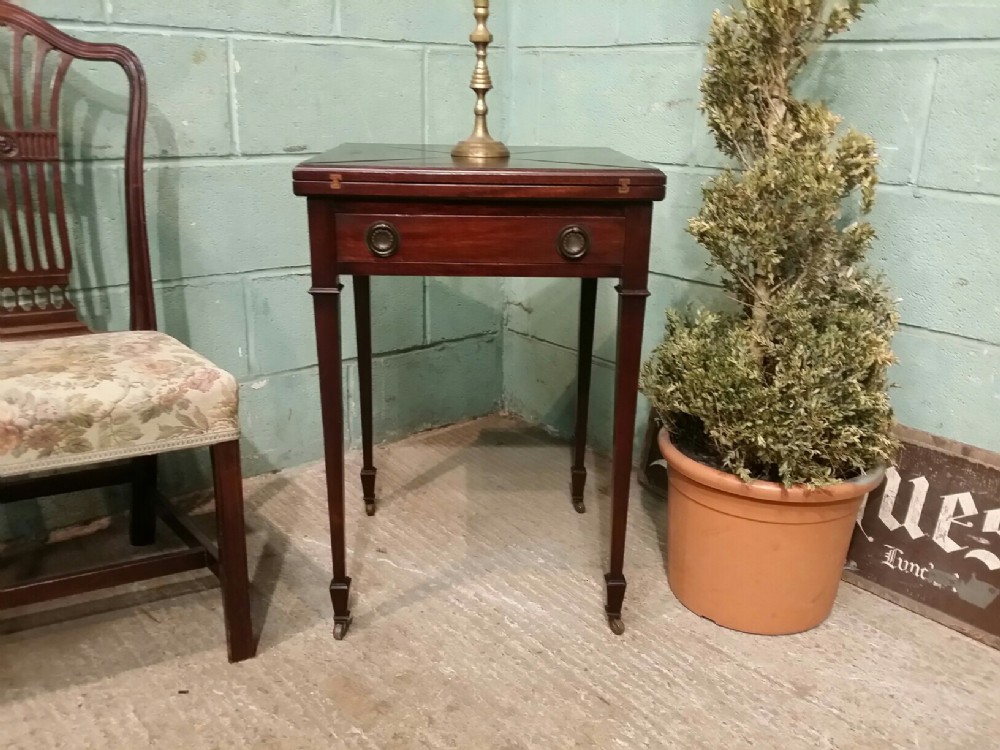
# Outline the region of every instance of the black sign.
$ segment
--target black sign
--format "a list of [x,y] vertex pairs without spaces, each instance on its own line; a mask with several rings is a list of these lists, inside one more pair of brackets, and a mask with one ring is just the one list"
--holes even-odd
[[970,635],[1000,649],[1000,455],[910,429],[900,429],[904,446],[897,466],[889,470],[885,482],[868,496],[860,511],[848,557],[845,579]]

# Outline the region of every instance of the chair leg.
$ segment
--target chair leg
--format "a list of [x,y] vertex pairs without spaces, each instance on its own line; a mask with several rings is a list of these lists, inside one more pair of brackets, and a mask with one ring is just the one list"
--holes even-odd
[[157,486],[157,456],[153,455],[132,459],[131,464],[132,477],[131,482],[130,541],[133,546],[146,546],[154,544],[156,539],[156,525],[157,519],[155,506]]
[[218,570],[222,591],[229,662],[237,662],[253,657],[256,650],[251,621],[244,516],[244,508],[239,441],[231,441],[211,446],[218,534],[219,561]]

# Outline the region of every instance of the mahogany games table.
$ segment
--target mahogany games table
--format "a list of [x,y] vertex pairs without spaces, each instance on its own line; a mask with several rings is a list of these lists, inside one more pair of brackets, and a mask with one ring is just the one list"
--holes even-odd
[[455,160],[448,146],[346,144],[300,164],[293,172],[294,193],[307,198],[312,277],[333,569],[330,591],[337,639],[343,638],[351,622],[344,522],[344,447],[340,300],[342,275],[353,276],[356,322],[363,452],[362,487],[368,515],[374,515],[376,469],[373,462],[370,278],[379,275],[414,276],[569,277],[581,279],[578,382],[571,494],[575,510],[584,512],[585,454],[597,284],[599,278],[616,278],[619,300],[612,467],[612,522],[605,612],[613,633],[624,632],[621,615],[626,585],[623,569],[640,355],[647,287],[652,206],[666,195],[664,173],[606,148],[512,147],[509,160]]

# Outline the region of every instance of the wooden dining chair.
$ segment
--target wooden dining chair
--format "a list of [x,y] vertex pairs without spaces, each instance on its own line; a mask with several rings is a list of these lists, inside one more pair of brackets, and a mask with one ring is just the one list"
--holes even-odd
[[[77,41],[25,9],[0,0],[0,33],[7,36],[11,53],[0,110],[0,447],[0,504],[116,484],[131,484],[130,539],[134,546],[150,545],[155,541],[157,516],[179,536],[188,549],[145,555],[108,565],[27,581],[0,589],[1,609],[207,567],[220,578],[229,658],[233,662],[253,657],[256,647],[251,628],[239,443],[238,390],[235,378],[168,335],[157,332],[144,203],[143,153],[147,95],[144,72],[136,55],[124,46]],[[129,86],[124,176],[131,323],[129,332],[94,333],[80,318],[69,290],[72,263],[59,128],[60,100],[67,73],[75,60],[114,62],[124,70]],[[218,535],[217,547],[186,520],[176,517],[156,492],[157,455],[200,446],[211,447]]]

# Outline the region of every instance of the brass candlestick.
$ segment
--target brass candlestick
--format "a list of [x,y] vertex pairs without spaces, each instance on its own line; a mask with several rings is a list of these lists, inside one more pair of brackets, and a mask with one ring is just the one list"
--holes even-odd
[[474,0],[474,14],[477,21],[477,27],[470,36],[470,40],[476,47],[477,60],[470,87],[477,94],[474,129],[470,137],[456,145],[452,151],[453,157],[476,159],[501,159],[510,157],[510,151],[504,144],[494,139],[489,132],[487,122],[488,107],[486,103],[486,95],[493,87],[487,63],[487,47],[494,39],[486,25],[489,14],[489,0]]

